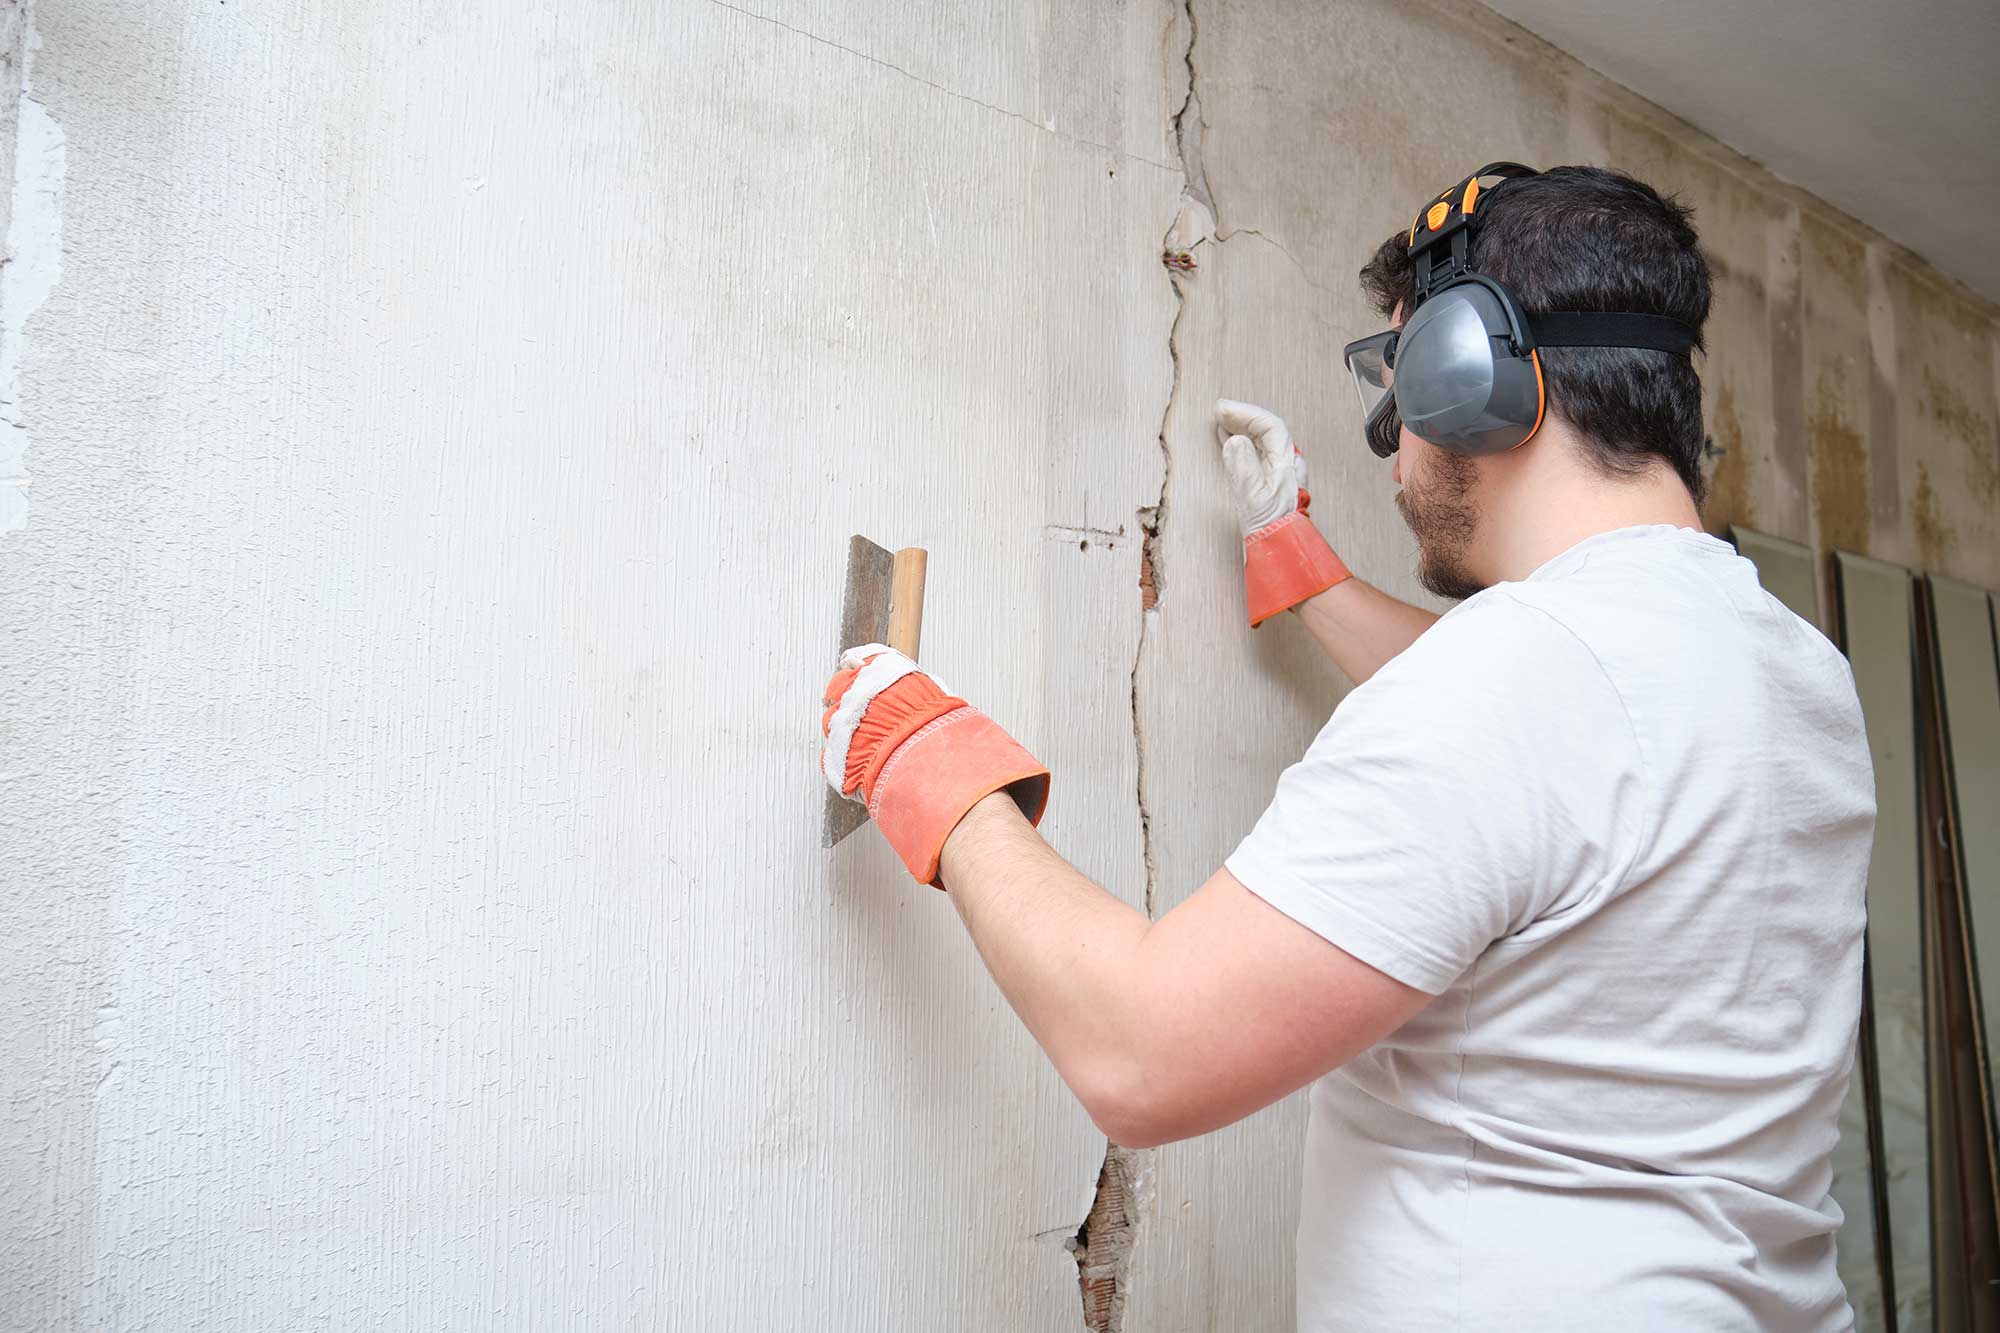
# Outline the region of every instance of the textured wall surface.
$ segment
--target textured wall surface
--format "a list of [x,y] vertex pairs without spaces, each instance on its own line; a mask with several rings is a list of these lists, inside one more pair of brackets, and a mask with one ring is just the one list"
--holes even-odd
[[955,684],[1033,737],[1064,778],[1050,833],[1108,882],[1142,882],[1130,700],[1139,544],[1077,535],[1124,525],[1156,494],[1173,297],[1157,255],[1182,182],[1168,156],[1163,17],[1153,9],[956,7],[945,31],[920,7],[657,5],[164,4],[38,4],[34,89],[69,140],[63,277],[29,327],[21,409],[33,427],[29,524],[3,541],[6,1012],[32,1017],[7,1068],[0,1323],[137,1327],[886,1328],[1063,1326],[1077,1317],[1076,1264],[1061,1243],[1084,1217],[1105,1145],[999,999],[941,900],[905,879],[872,831],[822,853],[812,706],[828,672],[849,532],[932,547],[928,645]]
[[[1237,543],[1207,413],[1218,392],[1282,410],[1313,457],[1319,519],[1360,573],[1415,595],[1386,467],[1361,450],[1337,350],[1372,327],[1351,273],[1417,200],[1486,158],[1624,163],[1698,205],[1722,281],[1708,364],[1717,473],[1712,519],[2000,584],[1994,315],[1899,252],[1477,9],[1306,3],[1060,5],[585,0],[571,5],[36,0],[0,9],[11,42],[9,261],[60,259],[51,287],[0,287],[25,485],[0,564],[0,1003],[0,1325],[27,1327],[1069,1328],[1081,1323],[1073,1238],[1101,1177],[1121,1187],[1084,1254],[1107,1325],[1143,1330],[1286,1327],[1301,1107],[1296,1099],[1202,1141],[1115,1159],[1008,1012],[941,900],[904,880],[872,831],[820,852],[811,701],[827,674],[847,534],[932,549],[925,656],[1055,767],[1051,841],[1127,900],[1163,912],[1215,868],[1344,688],[1292,624],[1242,629]],[[1453,68],[1469,118],[1408,96],[1418,71]]]

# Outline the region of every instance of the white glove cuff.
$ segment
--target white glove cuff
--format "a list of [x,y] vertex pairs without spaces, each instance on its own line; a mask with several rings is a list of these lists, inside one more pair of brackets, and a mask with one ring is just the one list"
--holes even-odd
[[[871,643],[848,649],[842,653],[838,664],[841,669],[860,667],[855,678],[841,697],[829,723],[822,755],[822,773],[835,790],[842,793],[848,750],[858,724],[874,697],[905,676],[922,671],[915,662],[885,645]],[[947,696],[953,692],[933,676],[933,682]]]

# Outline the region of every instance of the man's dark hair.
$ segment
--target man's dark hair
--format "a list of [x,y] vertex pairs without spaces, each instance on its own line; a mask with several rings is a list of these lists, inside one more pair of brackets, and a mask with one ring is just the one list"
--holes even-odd
[[[1468,258],[1473,267],[1509,287],[1529,317],[1555,312],[1634,312],[1670,316],[1701,330],[1710,311],[1711,283],[1689,207],[1620,172],[1593,167],[1565,165],[1535,176],[1508,179],[1481,193]],[[1547,402],[1581,434],[1595,462],[1611,477],[1635,476],[1653,455],[1666,457],[1698,503],[1706,490],[1700,468],[1704,442],[1700,381],[1688,354],[1629,348],[1550,348],[1540,350]],[[1414,273],[1405,229],[1386,240],[1359,273],[1363,289],[1386,318],[1401,304],[1407,317],[1414,300]]]

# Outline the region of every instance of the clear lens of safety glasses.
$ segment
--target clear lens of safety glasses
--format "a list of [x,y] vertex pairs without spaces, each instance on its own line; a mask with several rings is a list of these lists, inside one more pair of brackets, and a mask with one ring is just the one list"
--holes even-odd
[[1344,351],[1344,360],[1353,376],[1359,397],[1364,420],[1371,415],[1384,397],[1392,390],[1394,372],[1391,362],[1398,331],[1390,330],[1349,344]]
[[1382,452],[1374,437],[1378,419],[1390,412],[1394,375],[1393,363],[1399,330],[1390,330],[1349,344],[1344,351],[1344,361],[1352,374],[1361,406],[1364,434],[1374,452]]

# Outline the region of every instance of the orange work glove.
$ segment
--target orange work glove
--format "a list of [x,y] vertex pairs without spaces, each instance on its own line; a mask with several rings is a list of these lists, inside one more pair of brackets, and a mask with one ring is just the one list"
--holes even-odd
[[1245,541],[1245,575],[1249,621],[1253,627],[1350,577],[1350,573],[1306,515],[1311,500],[1306,460],[1292,441],[1284,421],[1263,407],[1222,399],[1216,404],[1216,429],[1238,508],[1239,527]]
[[992,720],[951,693],[908,658],[878,643],[846,650],[824,696],[822,773],[839,793],[867,804],[869,815],[915,878],[939,888],[938,863],[944,842],[970,808],[982,798],[1004,788],[1032,823],[1038,823],[1047,800],[1050,771]]

